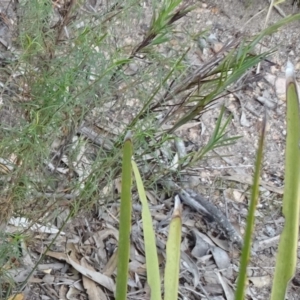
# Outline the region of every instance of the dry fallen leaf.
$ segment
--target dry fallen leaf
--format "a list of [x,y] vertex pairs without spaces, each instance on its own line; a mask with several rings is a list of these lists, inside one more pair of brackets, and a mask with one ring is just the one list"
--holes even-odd
[[214,260],[217,266],[220,270],[229,268],[230,264],[230,259],[227,253],[227,252],[222,249],[217,247],[213,247],[208,251],[212,253]]
[[240,203],[242,203],[244,201],[245,197],[245,195],[236,189],[229,188],[225,190],[224,191],[223,193],[226,200],[234,201]]
[[80,273],[98,283],[113,292],[115,291],[115,285],[112,279],[105,275],[101,274],[101,273],[89,270],[84,267],[80,265],[80,263],[74,261],[71,257],[71,256],[64,253],[58,252],[48,251],[45,255],[61,260],[63,260],[69,263],[75,269]]
[[217,272],[217,275],[220,282],[224,291],[225,295],[227,300],[234,300],[234,294],[233,290],[229,285],[227,282],[227,279],[223,277],[220,273],[221,272]]
[[[105,294],[101,289],[100,287],[95,284],[95,282],[87,277],[83,276],[83,285],[86,290],[89,300],[107,300],[107,298]],[[85,258],[82,258],[81,261],[81,265],[86,268],[90,270],[93,270],[91,266],[86,262]]]
[[83,275],[98,283],[102,286],[113,292],[115,292],[115,284],[113,280],[107,276],[102,274],[98,272],[93,271],[86,268],[81,265],[73,260],[72,259],[68,254],[67,257],[67,262],[75,269]]
[[24,298],[24,294],[15,294],[17,295],[13,295],[7,300],[23,300]]

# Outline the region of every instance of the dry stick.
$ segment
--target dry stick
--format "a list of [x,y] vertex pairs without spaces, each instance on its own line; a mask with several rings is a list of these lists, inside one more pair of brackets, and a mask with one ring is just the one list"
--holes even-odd
[[[271,0],[270,3],[266,18],[265,23],[263,28],[264,30],[267,26],[267,24],[269,20],[272,9],[274,6],[274,0]],[[260,72],[261,63],[259,62],[257,67],[256,74],[259,74]],[[261,53],[262,45],[260,45],[259,54]]]
[[66,25],[67,25],[71,18],[71,14],[72,10],[76,3],[76,0],[71,0],[69,4],[68,3],[67,11],[64,17],[62,22],[59,26],[55,42],[55,45],[57,45],[60,40],[62,33]]
[[[274,4],[274,7],[277,11],[282,17],[286,17],[286,15],[284,11],[276,4]],[[269,4],[270,4],[272,0],[268,0]],[[277,2],[278,4],[278,1]]]

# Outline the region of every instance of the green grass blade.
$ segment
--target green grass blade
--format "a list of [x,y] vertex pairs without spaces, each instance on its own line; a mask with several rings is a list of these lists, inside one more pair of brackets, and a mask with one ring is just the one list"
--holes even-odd
[[116,300],[123,300],[127,299],[127,289],[128,269],[130,250],[130,241],[131,219],[131,210],[132,206],[131,199],[131,194],[132,172],[131,167],[132,147],[131,134],[132,133],[128,132],[125,138],[123,150],[122,177],[121,199],[120,218],[119,238],[118,257],[117,273],[116,288]]
[[175,203],[174,210],[170,226],[168,239],[166,249],[166,262],[164,282],[164,300],[171,300],[178,299],[179,272],[180,266],[180,256],[181,234],[181,228],[182,224],[181,215],[181,206],[180,201],[178,195],[175,198]]
[[259,146],[257,152],[257,156],[255,166],[255,171],[253,181],[252,189],[251,198],[247,220],[247,222],[244,240],[244,245],[242,251],[237,287],[235,295],[235,300],[244,300],[245,287],[247,270],[247,266],[249,261],[251,248],[251,243],[252,235],[254,227],[255,216],[255,212],[258,201],[259,193],[259,188],[260,170],[262,162],[263,156],[263,149],[265,137],[266,123],[266,116],[264,120],[262,132],[259,142]]
[[274,300],[285,299],[285,295],[288,283],[294,275],[296,267],[297,257],[297,251],[299,224],[300,190],[300,118],[299,97],[296,82],[294,78],[294,70],[292,64],[288,62],[286,74],[287,119],[287,135],[285,161],[285,181],[283,203],[283,212],[285,219],[285,224],[280,239],[276,263],[271,299]]
[[151,300],[161,300],[161,292],[160,279],[158,258],[157,254],[156,245],[155,233],[154,233],[151,215],[148,205],[143,183],[136,163],[132,159],[132,166],[138,190],[140,200],[142,204],[142,217],[143,223],[144,239],[146,256],[147,276],[147,280],[151,290]]

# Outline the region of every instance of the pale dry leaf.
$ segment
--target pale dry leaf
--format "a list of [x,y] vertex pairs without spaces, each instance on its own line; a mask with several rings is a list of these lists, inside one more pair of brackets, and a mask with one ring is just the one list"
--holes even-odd
[[170,165],[169,168],[171,171],[176,171],[178,169],[179,165],[179,157],[177,152],[174,156]]
[[[105,294],[101,289],[100,287],[95,284],[95,282],[87,277],[83,276],[82,281],[83,279],[83,285],[89,298],[89,300],[106,300],[108,299]],[[81,261],[81,265],[86,268],[90,270],[94,271],[92,267],[86,262],[85,258],[82,258]]]
[[67,262],[75,269],[83,275],[98,283],[102,286],[113,292],[115,291],[115,285],[112,279],[105,275],[101,274],[101,273],[90,270],[82,266],[78,263],[73,260],[68,254],[67,256]]
[[211,232],[207,232],[207,235],[214,243],[216,245],[220,248],[226,251],[229,251],[230,249],[229,241],[224,239],[220,239],[220,238],[214,236]]
[[212,255],[205,255],[200,258],[197,258],[198,262],[198,263],[205,264],[212,259]]
[[114,272],[117,266],[117,257],[118,259],[117,251],[115,251],[108,261],[103,270],[103,274],[107,276],[111,276]]
[[146,275],[146,265],[141,263],[136,260],[129,262],[129,271],[133,273],[135,273],[139,275],[144,276]]
[[35,277],[30,277],[32,278],[28,279],[28,283],[43,283],[43,279],[42,279]]
[[66,298],[69,300],[75,300],[79,299],[79,296],[81,292],[74,287],[72,286],[71,285],[66,295]]
[[181,258],[183,266],[185,266],[185,267],[189,273],[190,272],[193,276],[193,283],[195,289],[198,284],[200,279],[200,276],[199,269],[195,263],[185,252],[181,252]]
[[192,231],[195,241],[195,245],[191,253],[197,259],[207,254],[209,249],[211,249],[212,246],[213,248],[212,242],[209,243],[207,239],[209,239],[198,231],[197,229],[193,229]]
[[245,195],[238,190],[237,189],[229,188],[225,190],[224,191],[223,193],[226,200],[233,201],[240,203],[244,203],[243,202],[245,199]]
[[146,194],[147,198],[152,205],[157,205],[157,201],[158,199],[155,194],[154,192],[150,191],[146,191]]
[[66,285],[62,284],[59,289],[59,299],[61,300],[65,300],[67,299],[67,295],[68,289]]
[[227,300],[234,300],[234,293],[232,289],[227,282],[227,279],[222,276],[218,271],[217,274],[217,275],[220,282],[224,291],[225,295]]
[[119,194],[121,193],[121,189],[122,185],[121,186],[122,182],[121,184],[121,178],[119,177],[115,179],[114,182],[115,188],[117,193]]
[[86,276],[91,279],[110,290],[110,291],[114,292],[115,288],[115,285],[112,279],[107,276],[102,274],[98,272],[92,271],[85,268],[80,265],[78,261],[77,263],[74,258],[73,260],[70,256],[74,256],[74,251],[70,245],[68,245],[68,248],[71,248],[71,255],[67,255],[67,254],[60,252],[46,251],[46,255],[57,259],[67,261],[71,266],[72,264],[73,268],[83,275]]
[[[207,293],[210,294],[219,295],[223,295],[223,289],[221,285],[222,284],[206,284],[204,288]],[[210,296],[209,300],[213,299]],[[221,299],[223,300],[226,299],[222,297]]]
[[253,247],[253,251],[255,252],[259,252],[271,247],[277,246],[279,242],[280,236],[280,235],[266,239],[257,241],[254,242]]
[[209,250],[212,254],[215,262],[217,266],[220,270],[228,268],[230,265],[230,259],[227,253],[227,252],[222,249],[217,247],[214,247]]
[[[32,222],[26,218],[22,217],[13,217],[9,220],[9,224],[16,227],[17,229],[19,228],[28,229],[36,232],[45,233],[56,234],[60,231],[59,230],[56,226],[49,224],[41,225],[43,224],[36,223],[32,224]],[[64,235],[66,234],[62,231],[61,230],[60,235]]]
[[[66,261],[67,263],[67,257],[65,253],[61,252],[48,251],[44,254],[46,255],[56,259]],[[35,249],[39,252],[42,252],[38,250],[40,249]]]
[[43,277],[43,282],[49,284],[53,284],[53,283],[55,279],[55,277],[53,275],[47,274]]
[[250,127],[250,124],[248,120],[247,119],[246,115],[244,111],[242,111],[240,119],[240,122],[241,126],[246,127]]
[[214,271],[206,271],[204,274],[204,279],[207,284],[214,284],[219,285],[219,281],[218,277]]
[[12,296],[7,299],[9,300],[21,300],[25,299],[25,296],[22,292],[21,294],[17,294],[13,295]]
[[58,262],[51,262],[53,263],[45,264],[39,264],[37,268],[39,270],[43,272],[48,274],[53,270],[61,270],[66,264]]

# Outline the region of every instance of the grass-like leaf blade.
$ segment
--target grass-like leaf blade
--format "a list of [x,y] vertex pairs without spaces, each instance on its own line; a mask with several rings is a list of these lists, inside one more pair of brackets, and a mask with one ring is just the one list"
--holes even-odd
[[139,198],[142,204],[142,214],[143,226],[145,249],[146,255],[147,277],[147,281],[150,287],[151,291],[151,300],[161,300],[161,290],[159,269],[159,265],[156,246],[155,232],[154,232],[151,215],[148,205],[143,183],[136,163],[132,159],[132,166],[138,190]]
[[116,300],[123,300],[127,299],[127,289],[128,269],[130,249],[130,242],[131,220],[131,211],[132,207],[131,198],[132,171],[131,167],[132,147],[131,134],[132,133],[128,132],[125,138],[123,150],[122,177],[121,197],[120,220],[119,236],[118,259],[117,271],[116,292]]
[[297,89],[297,84],[294,75],[294,69],[292,64],[288,61],[286,72],[286,88],[287,110],[287,136],[286,143],[285,166],[285,181],[283,203],[283,214],[285,218],[285,224],[280,239],[277,257],[272,291],[271,300],[281,300],[285,299],[286,290],[289,282],[294,275],[296,269],[299,226],[300,189],[300,118],[299,97]]

